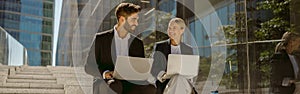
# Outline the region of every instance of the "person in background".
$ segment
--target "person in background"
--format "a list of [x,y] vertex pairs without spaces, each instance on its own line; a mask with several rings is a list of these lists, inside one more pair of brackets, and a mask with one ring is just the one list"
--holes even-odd
[[[274,94],[293,94],[295,90],[295,81],[296,83],[298,78],[299,80],[299,61],[300,63],[299,55],[295,55],[297,54],[295,53],[299,51],[300,41],[300,35],[296,33],[292,32],[285,32],[282,37],[282,41],[276,45],[275,52],[271,59],[271,64],[272,66],[270,79],[271,83],[270,82],[271,85],[270,92]],[[300,88],[299,86],[296,87]]]

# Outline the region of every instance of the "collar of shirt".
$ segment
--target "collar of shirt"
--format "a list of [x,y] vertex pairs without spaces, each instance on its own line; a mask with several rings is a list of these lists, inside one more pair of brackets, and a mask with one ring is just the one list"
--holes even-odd
[[171,45],[171,54],[181,54],[181,52],[180,45],[175,46]]
[[119,31],[116,30],[116,26],[114,27],[114,31],[115,45],[116,49],[115,49],[117,57],[118,56],[128,56],[128,41],[130,37],[130,33],[128,33],[126,37],[122,39],[123,38],[120,38],[117,32]]
[[116,26],[114,26],[114,38],[120,40],[128,40],[129,39],[131,34],[129,33],[127,34],[125,38],[121,39],[123,38],[120,38],[117,32],[119,31],[116,30]]

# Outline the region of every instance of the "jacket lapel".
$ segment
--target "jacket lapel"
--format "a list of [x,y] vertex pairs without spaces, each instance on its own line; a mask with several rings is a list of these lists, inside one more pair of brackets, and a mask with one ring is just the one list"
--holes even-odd
[[167,41],[166,47],[165,45],[166,49],[165,52],[166,50],[165,54],[166,52],[165,56],[167,57],[166,59],[168,60],[168,56],[170,53],[171,55],[171,43],[169,38]]
[[[128,40],[128,56],[132,56],[132,51],[135,49],[130,49],[136,45],[133,43],[134,38],[131,34],[130,37]],[[129,34],[129,33],[128,32],[128,34]],[[132,46],[132,47],[131,48],[131,46]]]
[[180,43],[180,46],[181,54],[191,54],[191,52],[189,52],[189,48],[190,49],[186,44],[182,43]]

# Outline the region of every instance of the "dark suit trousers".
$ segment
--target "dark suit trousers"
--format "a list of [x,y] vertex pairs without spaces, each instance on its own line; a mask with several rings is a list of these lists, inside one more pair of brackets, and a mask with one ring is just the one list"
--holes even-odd
[[155,94],[156,92],[156,88],[152,85],[140,85],[134,84],[124,80],[116,80],[115,78],[115,82],[114,82],[110,84],[110,88],[114,90],[117,94]]

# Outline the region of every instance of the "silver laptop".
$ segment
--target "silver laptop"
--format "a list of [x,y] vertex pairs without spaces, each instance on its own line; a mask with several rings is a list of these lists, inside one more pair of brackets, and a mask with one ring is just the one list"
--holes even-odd
[[199,60],[200,59],[198,55],[187,55],[173,54],[169,54],[168,58],[167,71],[167,75],[171,76],[172,75],[177,74],[189,77],[190,78],[194,77],[198,75],[199,63],[200,63]]
[[150,77],[152,77],[151,73],[150,72],[152,66],[153,60],[154,59],[146,58],[133,57],[125,56],[117,56],[117,58],[115,68],[113,75],[114,78],[122,80],[146,80]]

